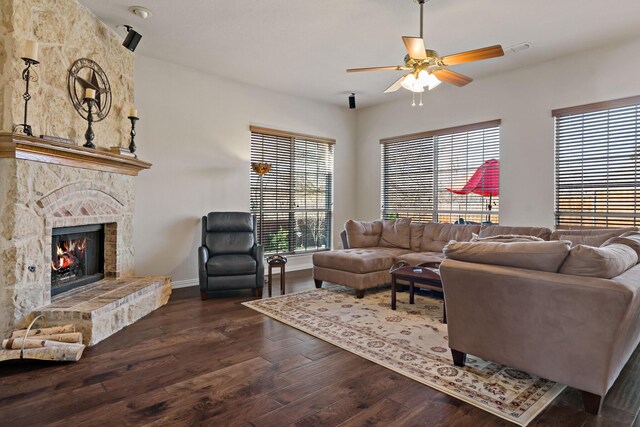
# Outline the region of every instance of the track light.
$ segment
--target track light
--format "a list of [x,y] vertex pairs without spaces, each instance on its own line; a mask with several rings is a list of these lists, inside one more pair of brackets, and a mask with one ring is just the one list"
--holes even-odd
[[351,109],[355,109],[356,107],[355,93],[350,93],[352,94],[348,97],[349,107]]
[[129,25],[123,25],[127,30],[127,35],[122,45],[131,51],[134,52],[142,36],[137,32]]

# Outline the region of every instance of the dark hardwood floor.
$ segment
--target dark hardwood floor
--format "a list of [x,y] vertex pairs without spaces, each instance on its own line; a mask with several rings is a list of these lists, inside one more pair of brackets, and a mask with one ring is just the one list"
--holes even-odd
[[[508,422],[242,306],[241,302],[252,299],[251,292],[239,292],[201,302],[197,287],[174,290],[169,304],[99,344],[86,350],[80,362],[65,364],[37,363],[25,361],[0,364],[0,425],[22,426],[29,425],[152,425],[343,426],[381,425],[393,426],[513,426]],[[637,350],[606,399],[601,417],[583,412],[580,393],[568,387],[530,426],[640,426],[636,418],[640,405],[640,354]],[[309,272],[287,273],[287,291],[292,292],[315,288]]]

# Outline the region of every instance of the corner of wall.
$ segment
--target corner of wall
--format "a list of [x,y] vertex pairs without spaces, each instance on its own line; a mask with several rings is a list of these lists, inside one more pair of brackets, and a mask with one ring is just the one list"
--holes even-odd
[[10,132],[12,129],[12,118],[10,106],[11,102],[11,96],[14,79],[11,78],[11,64],[9,59],[13,56],[12,52],[13,40],[12,34],[13,30],[13,0],[0,0],[0,131]]

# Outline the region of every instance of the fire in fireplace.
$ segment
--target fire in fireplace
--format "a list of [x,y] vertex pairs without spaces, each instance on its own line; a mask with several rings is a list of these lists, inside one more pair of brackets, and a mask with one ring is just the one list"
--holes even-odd
[[54,228],[52,234],[51,290],[51,296],[103,279],[104,275],[104,228],[102,224],[71,227]]

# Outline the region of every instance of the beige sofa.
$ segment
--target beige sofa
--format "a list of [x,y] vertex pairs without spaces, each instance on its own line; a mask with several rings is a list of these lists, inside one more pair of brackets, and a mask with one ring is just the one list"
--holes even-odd
[[407,218],[393,220],[382,220],[367,222],[350,220],[346,222],[343,234],[343,249],[314,253],[313,258],[313,275],[317,289],[321,287],[323,281],[334,283],[354,288],[359,299],[364,296],[365,290],[391,283],[389,269],[396,261],[403,260],[414,265],[426,262],[441,261],[444,257],[442,250],[447,243],[452,240],[462,242],[471,240],[474,234],[482,238],[499,235],[522,235],[535,236],[546,240],[550,238],[551,230],[547,228],[533,227],[513,227],[493,225],[489,226],[413,222]]
[[447,258],[440,267],[447,310],[449,344],[456,365],[463,366],[468,353],[531,373],[582,390],[586,411],[599,414],[603,399],[640,341],[640,267],[637,263],[640,252],[640,233],[632,232],[611,238],[600,247],[575,244],[601,241],[606,237],[599,232],[554,232],[553,237],[573,240],[503,244],[494,242],[470,243],[452,243],[443,250]]

